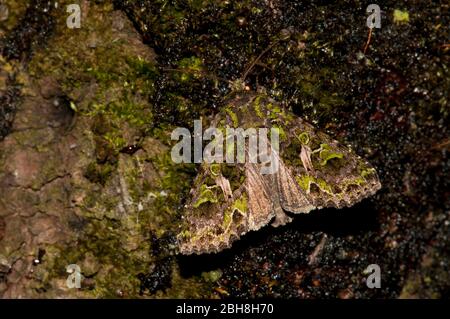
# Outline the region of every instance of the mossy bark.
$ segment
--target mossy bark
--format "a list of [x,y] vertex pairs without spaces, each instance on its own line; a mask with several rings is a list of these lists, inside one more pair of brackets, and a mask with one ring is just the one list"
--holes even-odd
[[[328,5],[291,1],[81,1],[82,29],[67,29],[65,8],[71,1],[58,1],[59,7],[47,11],[48,0],[15,1],[6,0],[10,17],[0,25],[0,277],[1,297],[256,297],[332,298],[449,297],[449,171],[448,42],[448,17],[445,6],[432,3],[387,1],[383,6],[382,28],[374,30],[367,49],[366,2],[338,2]],[[296,114],[347,143],[376,166],[384,187],[375,197],[355,207],[340,211],[329,210],[296,217],[293,224],[276,230],[265,230],[244,238],[232,249],[213,256],[175,257],[173,237],[180,229],[183,202],[192,184],[195,166],[174,164],[170,158],[170,132],[175,126],[192,127],[194,120],[216,113],[230,89],[230,83],[264,91]],[[372,262],[381,265],[383,289],[367,289],[364,270]],[[81,289],[69,289],[66,284],[68,264],[78,264],[84,276]],[[255,59],[270,45],[270,49],[259,59],[243,83],[241,77]],[[325,163],[334,154],[323,154]]]

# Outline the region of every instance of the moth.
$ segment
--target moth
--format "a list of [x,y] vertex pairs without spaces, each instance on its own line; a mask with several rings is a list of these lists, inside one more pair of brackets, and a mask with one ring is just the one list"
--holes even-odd
[[246,91],[233,92],[226,102],[224,108],[213,118],[212,125],[222,130],[227,127],[256,128],[277,128],[279,133],[279,150],[274,153],[278,160],[278,170],[273,174],[262,175],[261,168],[264,163],[252,163],[248,160],[235,164],[202,162],[184,210],[182,228],[177,237],[181,254],[193,254],[216,253],[230,247],[232,243],[248,232],[257,230],[269,224],[276,228],[288,223],[293,219],[286,212],[297,214],[327,207],[343,208],[351,206],[379,190],[381,185],[375,169],[352,151],[291,112],[265,94]]

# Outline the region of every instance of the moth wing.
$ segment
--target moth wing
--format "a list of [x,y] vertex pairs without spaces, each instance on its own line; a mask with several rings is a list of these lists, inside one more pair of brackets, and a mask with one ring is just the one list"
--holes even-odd
[[[317,130],[313,126],[299,118],[294,118],[285,128],[286,133],[289,138],[281,144],[280,155],[288,173],[294,178],[297,189],[301,191],[311,204],[317,208],[328,207],[334,207],[339,208],[351,206],[365,198],[372,195],[381,188],[380,181],[374,168],[366,161],[353,152],[351,148],[344,146],[326,134]],[[288,183],[280,177],[280,188],[293,187],[292,179]],[[289,201],[286,197],[282,197],[281,202],[288,209]]]
[[[233,165],[221,164],[210,164],[204,163],[201,167],[193,188],[191,192],[191,198],[185,208],[183,229],[178,236],[180,250],[181,254],[197,254],[218,252],[231,246],[233,242],[249,231],[257,230],[270,222],[275,215],[269,185],[259,172],[259,165],[250,163]],[[228,186],[222,185],[229,185],[231,192],[227,191]]]
[[278,171],[276,175],[276,184],[279,194],[279,198],[281,206],[284,210],[295,213],[307,213],[314,209],[315,207],[310,201],[308,197],[303,190],[299,188],[292,171],[289,167],[286,166],[282,159],[278,157],[279,162],[279,166]]
[[249,163],[246,166],[246,190],[248,194],[248,210],[249,208],[248,220],[249,230],[257,230],[266,225],[272,220],[279,205],[279,201],[278,196],[271,191],[273,183],[273,179],[262,176],[260,171],[261,165]]
[[313,208],[334,207],[339,208],[352,205],[373,194],[382,187],[374,167],[354,153],[352,149],[344,146],[326,134],[317,130],[310,124],[290,112],[285,110],[272,99],[260,94],[252,100],[253,113],[263,120],[266,127],[276,127],[280,129],[279,170],[277,174],[277,181],[280,203],[284,210],[296,213],[305,213]]

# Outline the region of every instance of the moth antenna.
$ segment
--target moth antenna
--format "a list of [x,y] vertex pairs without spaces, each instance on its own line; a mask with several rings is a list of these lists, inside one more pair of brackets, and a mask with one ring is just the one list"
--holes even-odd
[[[203,75],[217,81],[218,80],[226,82],[231,86],[235,85],[236,81],[232,81],[204,71],[191,69],[192,68],[160,68],[164,71],[176,72],[185,73],[189,73],[193,75],[198,74]],[[265,49],[254,59],[238,81],[238,82],[243,83],[256,64],[260,61],[262,57],[276,45],[280,40],[277,40],[272,43]]]
[[208,73],[204,71],[197,70],[189,68],[162,68],[163,71],[177,72],[182,73],[189,73],[193,75],[200,74],[210,78],[214,80],[218,80],[226,82],[229,84],[230,84],[233,82],[229,80],[221,77],[219,77],[213,74]]
[[240,80],[240,81],[244,82],[247,77],[249,73],[260,60],[263,56],[275,46],[279,41],[280,40],[277,40],[272,43],[258,55],[258,57],[254,59],[250,65],[247,69],[243,74]]

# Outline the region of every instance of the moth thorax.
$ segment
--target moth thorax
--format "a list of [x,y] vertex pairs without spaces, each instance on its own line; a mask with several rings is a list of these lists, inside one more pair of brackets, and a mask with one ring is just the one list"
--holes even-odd
[[244,91],[248,91],[250,88],[244,84],[246,83],[241,79],[236,79],[238,80],[231,81],[231,90],[234,92]]

